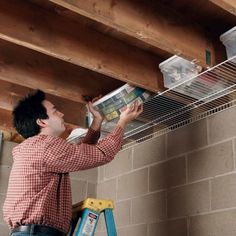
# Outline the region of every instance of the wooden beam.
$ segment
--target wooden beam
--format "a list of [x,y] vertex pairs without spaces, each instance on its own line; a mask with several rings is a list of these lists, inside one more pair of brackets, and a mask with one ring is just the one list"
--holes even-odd
[[3,140],[6,141],[12,141],[10,142],[20,143],[24,141],[24,138],[15,131],[13,132],[14,131],[5,130],[1,130],[3,133]]
[[57,15],[53,14],[25,1],[19,1],[13,0],[0,3],[0,37],[5,40],[20,45],[48,55],[86,68],[116,79],[136,85],[154,91],[158,91],[161,89],[157,81],[162,79],[162,74],[157,68],[161,60],[148,53],[114,39],[96,31],[87,28],[77,23],[72,22]]
[[12,126],[12,120],[11,111],[5,110],[0,108],[0,129],[14,131],[14,128]]
[[16,45],[0,40],[0,79],[6,81],[33,89],[39,88],[49,94],[54,95],[80,103],[85,103],[83,95],[88,95],[92,97],[98,96],[100,94],[104,95],[124,84],[120,81],[111,79],[103,75],[96,73],[57,59],[51,58],[50,57]]
[[[172,54],[177,54],[191,60],[195,60],[204,67],[214,65],[215,63],[215,52],[212,44],[209,40],[206,33],[197,25],[190,22],[169,8],[159,5],[155,8],[146,2],[128,0],[95,0],[80,1],[62,0],[49,0],[52,2],[84,16],[88,17],[94,20],[132,37],[140,40],[154,47],[159,48]],[[211,57],[211,62],[208,62],[209,54]]]
[[5,140],[19,143],[23,141],[25,139],[20,135],[19,135],[13,127],[12,124],[12,118],[11,111],[10,111],[0,108],[0,129],[3,133],[3,140]]
[[210,0],[210,2],[211,2],[227,11],[236,16],[236,1],[234,0]]

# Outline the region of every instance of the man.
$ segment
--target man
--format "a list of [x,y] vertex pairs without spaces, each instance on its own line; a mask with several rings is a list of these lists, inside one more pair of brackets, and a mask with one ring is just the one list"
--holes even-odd
[[90,101],[88,105],[89,109],[93,116],[93,121],[86,136],[80,144],[70,144],[59,137],[65,129],[63,117],[64,115],[49,101],[45,99],[45,94],[40,90],[20,101],[13,111],[14,125],[16,129],[26,140],[13,149],[13,164],[10,176],[7,194],[3,209],[5,220],[11,229],[11,236],[29,235],[48,236],[64,236],[68,233],[71,217],[71,210],[72,206],[71,191],[69,172],[77,171],[96,167],[102,165],[111,161],[120,149],[125,126],[134,119],[141,113],[143,108],[136,103],[127,109],[122,113],[115,129],[106,137],[99,142],[100,130],[103,117],[92,106]]

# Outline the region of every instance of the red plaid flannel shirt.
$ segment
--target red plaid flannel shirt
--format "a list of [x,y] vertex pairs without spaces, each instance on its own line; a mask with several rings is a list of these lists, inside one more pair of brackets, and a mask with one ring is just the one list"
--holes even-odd
[[90,129],[81,144],[71,144],[60,138],[46,135],[39,135],[29,138],[17,146],[13,150],[13,158],[14,160],[10,176],[7,194],[3,209],[4,218],[11,229],[19,225],[30,224],[40,224],[50,226],[59,229],[67,234],[72,214],[71,210],[72,206],[71,191],[69,172],[83,170],[100,166],[111,161],[120,149],[123,136],[123,129],[117,126],[112,133],[97,143],[100,132]]

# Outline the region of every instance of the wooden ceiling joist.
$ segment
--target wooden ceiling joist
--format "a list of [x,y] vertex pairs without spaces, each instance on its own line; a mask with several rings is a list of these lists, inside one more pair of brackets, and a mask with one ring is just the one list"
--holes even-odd
[[0,21],[2,22],[0,26],[0,38],[7,41],[35,50],[48,55],[91,70],[109,76],[113,78],[155,91],[159,91],[161,89],[158,83],[158,79],[162,81],[162,75],[156,66],[161,62],[152,55],[134,47],[131,47],[117,40],[113,39],[93,30],[84,27],[52,14],[24,1],[8,1],[0,3]]
[[20,136],[12,126],[12,120],[11,111],[10,111],[3,109],[0,108],[0,129],[3,133],[3,139],[9,141],[18,142],[22,142],[24,140],[22,136]]
[[49,94],[54,95],[80,103],[85,103],[83,95],[94,97],[100,94],[104,95],[118,87],[122,84],[120,81],[112,80],[105,76],[94,72],[86,70],[77,66],[58,60],[22,47],[0,40],[0,63],[1,67],[0,74],[0,79],[14,84],[23,85],[26,87],[33,89],[40,89]]
[[10,111],[0,108],[0,129],[12,131],[14,131],[14,128],[12,126],[12,120],[11,111]]
[[[135,1],[119,0],[115,1],[111,0],[92,0],[82,1],[60,0],[49,0],[52,2],[93,20],[99,22],[125,34],[145,42],[150,45],[168,52],[172,54],[177,54],[191,60],[195,60],[204,67],[210,66],[215,64],[215,53],[212,42],[208,38],[205,32],[200,27],[185,19],[180,15],[163,6],[160,6],[156,9],[145,2]],[[209,62],[209,56],[211,57],[211,61]]]
[[236,1],[234,0],[210,0],[210,2],[211,2],[227,11],[236,16]]

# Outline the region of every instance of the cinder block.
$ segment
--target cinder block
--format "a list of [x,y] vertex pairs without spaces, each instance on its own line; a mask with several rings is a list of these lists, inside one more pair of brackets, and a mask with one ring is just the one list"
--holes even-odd
[[148,192],[148,169],[146,168],[121,176],[122,177],[118,177],[118,187],[117,196],[119,200],[125,199],[138,196],[139,195],[144,194]]
[[101,167],[97,167],[98,171],[98,183],[99,183],[105,180],[105,166],[99,166]]
[[207,129],[206,120],[202,120],[197,122],[178,129],[167,134],[167,153],[168,157],[170,157],[183,154],[183,153],[194,150],[195,149],[207,145]]
[[158,223],[153,223],[148,226],[149,230],[147,231],[149,232],[148,236],[187,236],[187,219],[179,219],[177,220],[171,220]]
[[[118,228],[117,232],[118,236],[147,236],[147,224],[139,224],[141,225],[137,225],[125,227],[120,229]],[[107,234],[102,235],[104,236]]]
[[236,174],[230,174],[230,175],[219,177],[212,180],[212,189],[211,193],[212,203],[212,210],[219,209],[234,207],[236,206]]
[[141,223],[148,223],[155,222],[158,220],[162,220],[166,218],[166,192],[162,192],[154,193],[132,199],[132,213],[131,215],[132,219],[132,223],[136,224]]
[[96,233],[95,231],[95,236],[103,236],[107,235],[107,232],[105,231],[97,231]]
[[92,198],[97,198],[97,184],[91,183],[88,182],[87,191],[87,197]]
[[235,236],[236,234],[236,226],[235,222],[236,216],[236,210],[230,210],[232,211],[228,211],[211,214],[192,217],[190,219],[190,225],[189,236]]
[[177,217],[209,211],[210,207],[209,181],[203,181],[205,182],[201,182],[193,184],[175,188],[168,191],[167,204],[168,217],[172,218],[173,217]]
[[150,167],[149,184],[150,191],[153,191],[163,189],[174,186],[179,185],[186,183],[186,174],[185,157],[181,157],[179,158],[173,159],[166,162],[155,165]]
[[0,213],[0,223],[4,224],[3,215],[3,209],[2,211],[3,207],[3,206],[5,199],[6,196],[5,195],[1,195],[0,193],[0,210],[1,208]]
[[226,173],[233,170],[234,166],[232,142],[228,140],[228,142],[218,144],[190,154],[188,156],[188,180],[191,181],[199,180],[200,179],[209,177],[213,177],[220,174]]
[[91,168],[93,169],[84,170],[76,172],[74,172],[70,173],[71,178],[81,180],[85,180],[93,183],[97,183],[98,177],[98,168]]
[[214,143],[228,138],[236,136],[236,124],[235,120],[236,114],[236,107],[229,109],[208,118],[209,134],[209,141],[210,143]]
[[72,203],[74,204],[78,202],[83,201],[87,196],[86,197],[87,191],[87,181],[83,181],[79,180],[71,179],[72,196]]
[[0,166],[0,194],[6,194],[7,190],[8,184],[11,168],[7,166]]
[[165,147],[165,136],[162,136],[155,138],[140,144],[134,147],[133,162],[133,167],[136,168],[137,168],[154,163],[160,161],[164,160],[166,158]]
[[5,165],[12,166],[13,161],[12,154],[12,150],[16,145],[17,147],[17,143],[6,141],[4,141],[2,147],[2,149],[0,157],[0,165]]
[[8,236],[10,234],[10,230],[6,224],[0,224],[0,228],[1,236]]
[[116,199],[116,179],[110,179],[112,180],[105,181],[98,184],[97,189],[97,198],[106,199],[110,199],[115,201]]
[[99,218],[98,225],[97,223],[96,231],[95,235],[105,235],[108,233],[105,231],[104,233],[104,230],[106,230],[106,227],[104,216],[104,214],[101,214]]
[[116,203],[115,204],[114,212],[114,216],[116,224],[117,227],[122,226],[122,227],[130,224],[131,220],[131,200],[127,200],[129,201],[124,201]]
[[121,151],[119,152],[113,161],[109,163],[104,166],[105,170],[105,178],[109,178],[117,176],[127,172],[131,170],[132,168],[132,149],[126,149],[128,150]]

